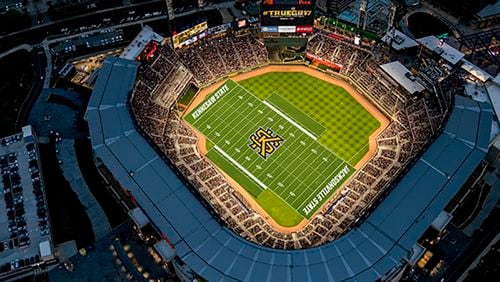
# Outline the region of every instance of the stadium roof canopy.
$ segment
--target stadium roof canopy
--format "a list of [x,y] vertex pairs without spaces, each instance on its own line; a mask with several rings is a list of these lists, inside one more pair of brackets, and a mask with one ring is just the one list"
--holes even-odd
[[470,97],[474,100],[480,102],[485,102],[489,103],[490,101],[488,94],[487,88],[481,83],[471,82],[467,81],[467,82],[464,86],[464,91],[466,96]]
[[152,40],[159,42],[162,42],[165,38],[154,32],[152,28],[146,25],[141,31],[127,47],[120,56],[120,58],[131,60],[135,60],[135,59],[142,51],[147,44]]
[[477,17],[481,19],[486,19],[486,18],[498,16],[500,13],[500,1],[495,1],[495,3],[491,4],[489,4],[476,14]]
[[445,42],[441,42],[436,36],[429,36],[417,39],[418,42],[435,53],[439,55],[444,59],[453,65],[457,64],[464,56],[464,54],[458,50],[449,45]]
[[426,89],[422,85],[415,81],[413,81],[406,76],[412,73],[402,64],[398,61],[394,61],[380,66],[386,73],[405,89],[412,94],[416,93],[421,92]]
[[130,210],[128,214],[139,228],[143,228],[144,227],[150,223],[149,219],[147,217],[140,208],[135,208],[131,210]]
[[86,112],[90,128],[92,144],[95,154],[110,170],[122,186],[133,194],[139,205],[152,222],[172,243],[179,258],[194,271],[209,281],[340,281],[348,279],[360,281],[373,281],[386,276],[412,258],[412,252],[417,241],[456,193],[483,158],[487,149],[491,124],[491,110],[488,106],[457,95],[454,109],[443,132],[366,220],[337,240],[318,247],[301,250],[280,250],[261,246],[245,240],[224,225],[192,188],[182,177],[175,167],[171,167],[168,163],[137,130],[126,106],[129,93],[133,85],[137,64],[116,58],[106,58]]
[[495,115],[498,117],[496,118],[500,118],[500,87],[499,85],[495,83],[491,83],[490,85],[486,87],[487,92],[495,113]]
[[475,77],[480,81],[484,83],[485,82],[489,80],[493,80],[493,77],[488,73],[472,63],[465,59],[462,60],[463,63],[461,67],[463,69]]
[[418,43],[413,39],[402,32],[395,28],[392,29],[392,30],[384,35],[381,40],[387,44],[389,44],[390,37],[392,36],[392,32],[394,31],[394,36],[392,42],[391,47],[396,50],[408,49],[411,48],[418,46]]

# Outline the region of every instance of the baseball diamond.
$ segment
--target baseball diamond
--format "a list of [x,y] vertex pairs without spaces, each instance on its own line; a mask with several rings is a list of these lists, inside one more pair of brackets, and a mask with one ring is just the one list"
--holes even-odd
[[194,107],[183,118],[209,141],[214,145],[207,153],[207,157],[228,176],[244,188],[267,213],[279,224],[285,227],[291,227],[312,216],[356,170],[355,166],[368,151],[370,135],[380,127],[380,122],[352,97],[345,89],[301,72],[270,72],[238,82],[229,79]]

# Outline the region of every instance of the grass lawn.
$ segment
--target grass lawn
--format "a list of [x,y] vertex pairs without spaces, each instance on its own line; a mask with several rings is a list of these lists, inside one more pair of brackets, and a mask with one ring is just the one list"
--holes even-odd
[[194,88],[195,87],[190,87],[186,92],[179,100],[178,102],[183,105],[185,106],[189,106],[192,101],[198,92],[198,89]]
[[277,223],[284,227],[291,227],[295,226],[303,220],[303,218],[297,211],[290,207],[270,190],[264,190],[256,199],[259,204]]

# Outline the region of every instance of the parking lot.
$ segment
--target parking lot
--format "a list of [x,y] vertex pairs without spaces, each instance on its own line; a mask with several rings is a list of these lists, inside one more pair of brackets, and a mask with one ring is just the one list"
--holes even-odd
[[0,13],[9,11],[10,10],[20,10],[24,7],[21,0],[0,0]]
[[0,191],[4,198],[0,202],[0,225],[6,228],[0,228],[0,272],[6,272],[36,263],[41,260],[39,253],[39,243],[46,241],[51,241],[49,221],[47,211],[47,204],[44,191],[44,187],[39,168],[39,161],[37,149],[33,142],[25,142],[21,133],[0,140],[0,168],[1,178]]

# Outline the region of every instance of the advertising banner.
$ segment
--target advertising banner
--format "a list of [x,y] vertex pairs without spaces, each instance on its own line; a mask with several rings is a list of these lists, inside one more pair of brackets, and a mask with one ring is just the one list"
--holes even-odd
[[205,21],[198,24],[179,33],[177,33],[172,36],[173,44],[174,48],[176,48],[192,43],[194,38],[196,40],[198,35],[203,33],[208,30],[208,26],[207,21]]

